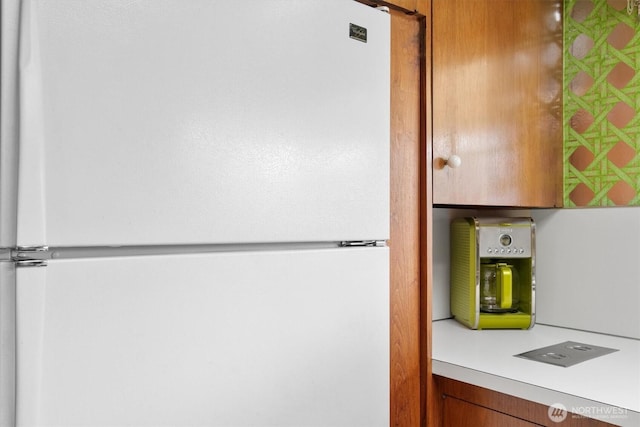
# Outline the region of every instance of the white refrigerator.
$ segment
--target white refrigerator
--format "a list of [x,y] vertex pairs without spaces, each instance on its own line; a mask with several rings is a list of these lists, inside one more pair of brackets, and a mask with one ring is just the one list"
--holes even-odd
[[390,25],[388,13],[351,0],[90,0],[1,0],[0,197],[0,426],[385,426],[389,424],[389,155]]

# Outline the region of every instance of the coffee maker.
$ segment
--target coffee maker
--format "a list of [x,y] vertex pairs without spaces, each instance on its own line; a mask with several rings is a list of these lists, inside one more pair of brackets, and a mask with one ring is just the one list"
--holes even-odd
[[451,258],[450,269],[451,312],[456,320],[472,329],[531,329],[535,322],[535,222],[530,218],[482,218],[471,217],[453,219],[450,229]]

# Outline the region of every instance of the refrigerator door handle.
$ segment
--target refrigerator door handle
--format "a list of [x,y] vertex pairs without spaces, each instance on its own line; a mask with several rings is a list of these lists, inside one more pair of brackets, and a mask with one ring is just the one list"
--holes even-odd
[[41,267],[47,265],[47,260],[51,259],[51,255],[47,246],[30,246],[26,247],[22,246],[18,246],[16,249],[11,251],[11,259],[16,262],[16,267]]
[[340,247],[386,247],[387,245],[385,240],[363,240],[361,241],[341,241],[339,244]]

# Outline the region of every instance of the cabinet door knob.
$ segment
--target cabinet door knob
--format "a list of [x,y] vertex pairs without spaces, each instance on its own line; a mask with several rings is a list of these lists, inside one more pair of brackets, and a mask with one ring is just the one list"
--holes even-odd
[[452,155],[447,159],[445,161],[445,165],[446,165],[452,168],[456,168],[460,166],[462,162],[460,157],[456,155]]

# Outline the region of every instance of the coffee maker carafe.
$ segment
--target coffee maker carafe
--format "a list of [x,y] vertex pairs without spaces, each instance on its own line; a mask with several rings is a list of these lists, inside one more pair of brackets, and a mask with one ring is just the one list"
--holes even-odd
[[481,312],[495,313],[512,312],[517,312],[519,305],[519,296],[520,294],[518,270],[512,265],[505,262],[493,262],[491,260],[481,263],[480,276],[480,308]]
[[535,320],[535,224],[531,218],[459,218],[452,221],[451,228],[451,311],[455,319],[473,329],[496,329],[500,328],[527,329],[533,327]]

